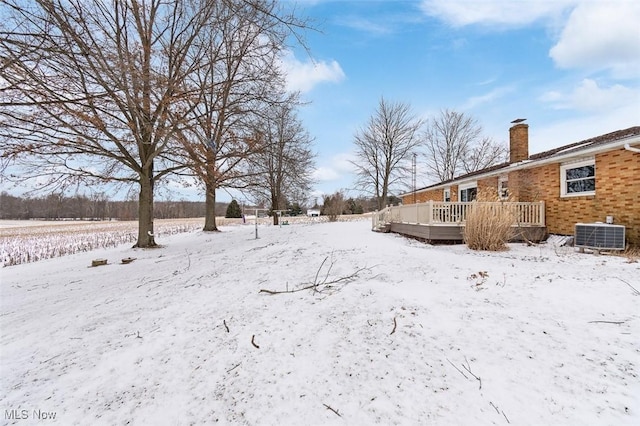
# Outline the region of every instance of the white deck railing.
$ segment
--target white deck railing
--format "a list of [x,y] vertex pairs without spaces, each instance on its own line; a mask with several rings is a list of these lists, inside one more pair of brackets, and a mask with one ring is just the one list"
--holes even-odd
[[375,212],[372,217],[372,225],[373,229],[392,223],[404,223],[428,225],[464,225],[470,206],[477,204],[485,204],[490,205],[497,211],[503,209],[513,209],[515,218],[514,226],[545,226],[545,201],[535,202],[447,202],[427,201],[429,202],[396,206],[390,206],[380,211]]

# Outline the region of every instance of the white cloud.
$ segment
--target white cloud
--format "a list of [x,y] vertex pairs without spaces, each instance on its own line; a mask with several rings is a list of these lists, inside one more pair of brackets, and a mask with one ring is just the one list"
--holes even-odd
[[[424,20],[423,16],[412,12],[408,13],[395,13],[387,11],[385,14],[374,14],[365,18],[359,15],[350,14],[334,17],[335,24],[354,30],[366,33],[375,36],[383,36],[395,33],[404,29],[408,25],[419,23]],[[382,3],[389,0],[378,0]]]
[[453,26],[460,27],[473,24],[488,25],[520,26],[529,24],[542,18],[558,17],[570,6],[575,4],[578,0],[534,1],[515,1],[511,0],[489,1],[429,0],[422,0],[421,9],[428,15],[441,19]]
[[330,167],[317,167],[312,174],[312,178],[317,181],[323,182],[324,181],[332,181],[340,179],[341,175],[334,169]]
[[327,0],[296,0],[292,2],[296,4],[302,4],[312,6],[323,3],[327,2]]
[[562,93],[558,91],[552,90],[553,91],[548,91],[546,92],[537,99],[540,101],[546,103],[553,103],[560,104],[564,101],[565,97]]
[[556,122],[552,122],[541,127],[531,126],[529,130],[530,134],[530,153],[535,153],[598,136],[618,130],[629,128],[638,124],[639,106],[628,104],[621,107],[582,115],[569,119],[563,118]]
[[355,167],[352,163],[355,159],[355,155],[349,151],[344,153],[340,153],[332,157],[332,164],[335,169],[342,173],[355,173]]
[[610,70],[615,78],[636,78],[640,73],[640,2],[636,0],[612,0],[608,1],[592,0],[518,1],[497,0],[475,1],[445,0],[423,0],[421,6],[425,13],[456,27],[471,25],[481,25],[497,29],[526,26],[541,20],[557,37],[557,41],[548,53],[559,68],[580,68],[590,70]]
[[513,91],[512,87],[499,87],[485,94],[477,96],[471,97],[460,107],[464,110],[469,110],[481,105],[492,102],[500,98]]
[[338,20],[338,24],[342,25],[349,28],[368,33],[378,35],[384,35],[389,34],[393,32],[393,27],[392,23],[387,20],[381,23],[360,17],[346,17]]
[[476,83],[477,86],[483,86],[491,84],[495,82],[497,78],[493,77]]
[[605,112],[617,108],[635,105],[640,110],[640,91],[618,84],[613,85],[609,87],[602,87],[595,81],[591,79],[585,79],[570,92],[566,93],[559,91],[549,91],[543,94],[539,99],[540,101],[551,104],[553,108],[560,109],[572,109],[584,111]]
[[618,84],[605,88],[601,88],[594,80],[588,79],[584,79],[581,84],[574,91],[572,95],[572,99],[575,106],[586,110],[603,110],[620,107],[631,104],[639,105],[638,102],[640,101],[639,92],[630,88]]
[[322,182],[342,180],[346,175],[355,173],[355,168],[351,162],[354,158],[354,153],[346,152],[334,155],[329,161],[330,165],[321,166],[316,168],[313,173],[313,178],[318,181]]
[[333,60],[329,62],[309,60],[305,62],[298,60],[292,52],[289,52],[283,56],[281,65],[287,76],[287,90],[294,91],[307,92],[311,90],[318,84],[325,82],[330,82],[337,83],[345,79],[345,75],[340,65],[337,61]]
[[611,2],[593,2],[581,3],[572,11],[556,45],[550,51],[550,56],[560,68],[611,69],[615,75],[623,77],[637,77],[640,72],[640,19],[640,2],[619,0]]

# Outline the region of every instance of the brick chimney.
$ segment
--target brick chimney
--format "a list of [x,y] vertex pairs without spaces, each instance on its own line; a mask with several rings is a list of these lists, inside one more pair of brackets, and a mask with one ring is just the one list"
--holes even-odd
[[519,123],[514,125],[509,129],[510,133],[510,163],[514,163],[529,159],[528,148],[528,124]]

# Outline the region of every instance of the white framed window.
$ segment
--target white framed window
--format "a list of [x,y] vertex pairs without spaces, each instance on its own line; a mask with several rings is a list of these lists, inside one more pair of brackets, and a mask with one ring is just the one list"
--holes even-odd
[[498,180],[498,195],[501,200],[505,200],[508,199],[509,195],[508,182],[508,177],[506,176],[500,176]]
[[477,196],[477,182],[470,182],[472,183],[461,184],[458,189],[459,195],[459,201],[464,202],[469,202],[475,200]]
[[451,192],[450,188],[445,188],[443,192],[443,201],[446,202],[450,202],[451,200]]
[[560,165],[561,197],[595,195],[595,182],[596,176],[595,159],[591,159]]

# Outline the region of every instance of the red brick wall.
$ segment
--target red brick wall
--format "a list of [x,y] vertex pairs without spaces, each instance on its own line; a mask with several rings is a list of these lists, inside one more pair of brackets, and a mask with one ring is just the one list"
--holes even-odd
[[[443,189],[436,189],[418,193],[416,196],[416,202],[419,203],[425,202],[430,200],[437,201],[443,201]],[[403,204],[413,204],[413,197],[414,196],[410,195],[403,198]]]
[[458,185],[452,185],[450,186],[451,196],[451,202],[455,202],[459,201],[458,194]]
[[481,179],[477,181],[478,195],[480,197],[486,197],[491,200],[497,200],[497,195],[498,176],[488,177],[490,178]]
[[526,177],[520,171],[512,173],[509,177],[509,188],[512,193],[518,193],[511,175],[520,173],[519,177],[513,180],[518,182],[525,188],[521,188],[518,201],[533,201],[544,200],[546,205],[546,223],[550,233],[570,235],[574,233],[574,223],[605,222],[607,215],[613,216],[615,224],[625,225],[627,241],[636,246],[640,246],[640,155],[623,149],[596,155],[596,190],[594,196],[560,197],[560,164],[551,164],[526,171]]
[[[640,246],[640,154],[621,149],[596,155],[596,192],[594,196],[560,197],[560,164],[550,164],[531,169],[515,171],[509,174],[509,192],[515,201],[545,201],[546,209],[546,224],[550,233],[572,235],[575,223],[605,222],[607,215],[614,216],[614,224],[625,225],[627,241],[635,246]],[[424,202],[429,200],[443,201],[443,189],[436,189],[417,194],[417,202]],[[486,188],[497,188],[498,177],[477,180],[479,189]],[[458,185],[451,185],[452,202],[458,200]],[[413,204],[413,195],[404,196],[403,204]]]
[[[416,194],[416,203],[422,203],[430,200],[435,201],[444,201],[444,188],[439,188],[441,189],[436,189],[420,192]],[[458,195],[457,193],[458,189],[458,185],[453,185],[450,187],[451,201],[458,201]],[[402,201],[403,204],[414,204],[414,198],[412,194],[403,196]]]
[[509,129],[510,135],[510,163],[514,163],[525,160],[529,158],[528,151],[528,124],[516,124]]

